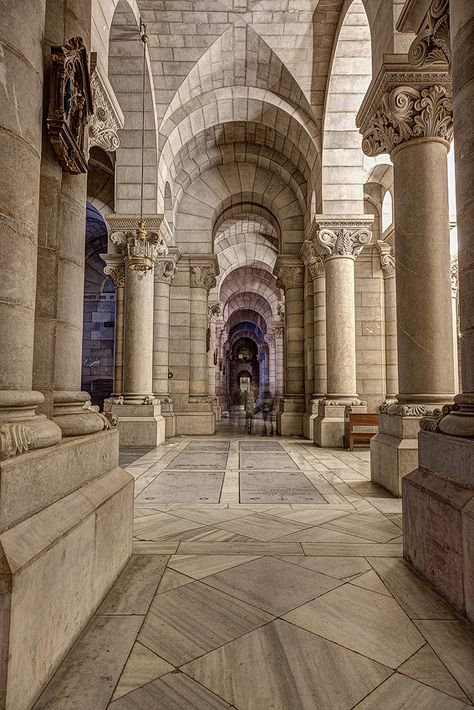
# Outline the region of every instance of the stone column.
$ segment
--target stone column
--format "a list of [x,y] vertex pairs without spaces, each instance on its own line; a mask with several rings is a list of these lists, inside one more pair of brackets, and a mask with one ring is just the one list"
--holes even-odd
[[[448,8],[448,2],[430,4],[425,18],[407,8],[400,19],[402,27],[419,33],[410,50],[410,59],[423,64],[433,52],[451,62],[453,86],[453,111],[455,148],[460,324],[461,393],[455,396],[453,405],[448,404],[431,416],[422,418],[419,436],[418,467],[402,480],[404,523],[404,556],[457,610],[462,615],[474,623],[474,467],[474,251],[473,247],[474,207],[472,188],[474,181],[474,136],[472,128],[472,108],[474,101],[474,4],[468,0],[452,0]],[[447,139],[450,131],[450,105],[447,100],[439,100],[435,117],[438,136],[440,121],[445,123]],[[439,315],[451,324],[449,304]],[[448,359],[444,364],[447,372],[451,364]]]
[[169,355],[170,333],[170,288],[176,272],[176,265],[179,258],[179,254],[177,248],[170,248],[167,256],[158,257],[155,263],[154,276],[153,344],[153,380],[152,385],[154,396],[161,401],[161,413],[165,421],[165,430],[166,438],[170,438],[176,435],[176,419],[173,409],[173,401],[169,393]]
[[189,433],[211,435],[215,433],[216,417],[211,399],[208,393],[208,368],[207,347],[208,325],[208,296],[211,289],[215,287],[218,270],[217,258],[213,255],[203,256],[189,256],[190,264],[190,285],[191,289],[190,312],[190,361],[189,384],[189,415],[192,419],[189,424]]
[[[121,397],[123,393],[123,346],[124,324],[124,298],[125,276],[125,267],[123,255],[120,253],[101,254],[101,257],[106,264],[104,268],[104,272],[112,281],[115,287],[115,307],[114,340],[114,378],[112,400]],[[109,402],[105,405],[109,408]]]
[[454,380],[456,391],[459,391],[460,387],[459,370],[459,349],[458,326],[458,260],[456,255],[451,261],[451,285],[452,307],[453,335],[453,350],[454,356],[453,360],[454,368]]
[[216,416],[216,421],[220,421],[221,417],[221,409],[218,397],[216,397],[216,381],[218,361],[217,344],[217,319],[222,315],[222,305],[219,301],[208,306],[209,349],[207,354],[208,370],[208,394],[212,401],[212,406]]
[[397,339],[396,324],[396,298],[395,275],[395,260],[390,245],[382,241],[378,241],[376,245],[380,255],[380,262],[384,278],[384,301],[385,323],[385,352],[386,374],[386,387],[385,402],[391,404],[395,402],[398,389]]
[[160,402],[156,400],[153,391],[153,344],[154,296],[154,269],[157,258],[168,255],[169,229],[162,215],[152,215],[141,218],[129,216],[109,215],[107,219],[111,229],[111,241],[119,247],[123,254],[125,274],[123,395],[111,405],[111,412],[117,416],[122,446],[132,447],[157,446],[165,440],[165,421],[161,414]]
[[447,152],[452,134],[452,108],[450,78],[446,71],[431,68],[414,70],[405,64],[385,65],[369,91],[359,112],[358,121],[364,136],[363,149],[369,155],[390,154],[394,167],[394,203],[398,372],[397,404],[382,405],[378,435],[371,440],[371,478],[397,495],[401,495],[401,478],[416,466],[420,417],[451,401],[453,397],[454,381],[451,303],[448,194],[447,189]]
[[[21,8],[21,23],[15,3],[3,3],[0,42],[4,96],[0,118],[0,226],[2,234],[0,241],[0,461],[30,450],[46,447],[57,443],[61,437],[60,429],[45,417],[35,413],[36,407],[43,403],[44,397],[40,392],[34,391],[32,382],[38,228],[40,161],[42,136],[39,118],[42,114],[43,86],[43,63],[42,50],[45,21],[45,1],[39,0],[37,4],[29,3]],[[28,26],[28,40],[24,35]]]
[[275,355],[276,377],[276,393],[278,401],[278,407],[279,405],[279,400],[284,392],[284,332],[285,328],[283,319],[275,319],[272,324],[272,328],[275,338]]
[[268,385],[271,393],[275,397],[276,389],[276,338],[274,332],[269,332],[267,335],[267,340],[269,352],[269,380]]
[[277,418],[277,429],[279,434],[286,436],[303,435],[303,419],[305,408],[304,361],[304,266],[299,258],[287,256],[279,256],[274,267],[274,272],[278,280],[276,284],[285,291],[285,345],[286,357],[285,380],[285,392],[280,404],[280,409]]
[[355,323],[355,260],[365,245],[370,242],[373,217],[368,215],[359,217],[337,216],[321,216],[316,217],[318,228],[316,236],[319,254],[323,259],[325,267],[327,391],[326,397],[319,402],[318,415],[314,423],[314,440],[317,445],[324,447],[344,447],[346,407],[350,407],[356,411],[365,411],[365,403],[359,400],[356,390],[356,346]]

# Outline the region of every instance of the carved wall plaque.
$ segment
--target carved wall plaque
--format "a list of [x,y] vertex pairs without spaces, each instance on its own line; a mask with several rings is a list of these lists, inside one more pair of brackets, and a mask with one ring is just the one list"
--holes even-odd
[[76,174],[87,172],[86,137],[86,126],[93,111],[93,104],[86,50],[81,37],[74,37],[64,45],[51,47],[51,57],[52,61],[51,72],[49,106],[47,122],[48,133],[58,159],[64,171]]

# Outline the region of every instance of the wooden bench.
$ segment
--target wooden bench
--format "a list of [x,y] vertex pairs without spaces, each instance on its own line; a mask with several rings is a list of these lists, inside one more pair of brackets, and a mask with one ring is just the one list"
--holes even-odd
[[375,413],[355,413],[349,412],[348,450],[352,452],[354,443],[368,443],[373,436],[378,432],[378,419],[379,415]]

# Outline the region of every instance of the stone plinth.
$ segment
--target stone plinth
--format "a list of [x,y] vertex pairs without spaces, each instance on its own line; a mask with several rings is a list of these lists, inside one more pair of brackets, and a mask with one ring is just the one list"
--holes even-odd
[[77,637],[81,632],[131,555],[133,515],[133,478],[118,466],[118,432],[112,431],[62,441],[53,448],[24,454],[0,463],[0,487],[1,531],[0,535],[2,624],[0,635],[0,706],[6,710],[29,710]]
[[313,440],[314,421],[318,415],[319,401],[318,399],[308,398],[306,405],[306,411],[303,417],[303,437]]
[[464,616],[474,623],[474,440],[448,437],[440,433],[421,431],[419,437],[419,467],[404,477],[402,482],[404,521],[404,557]]
[[379,416],[379,432],[370,440],[371,466],[371,480],[387,489],[393,494],[400,497],[402,493],[402,479],[417,466],[418,458],[417,453],[420,416],[404,416],[392,414],[382,413]]
[[303,396],[299,397],[293,396],[283,396],[279,402],[279,410],[276,417],[277,423],[277,430],[280,435],[285,436],[303,436],[303,419],[305,411],[305,401]]
[[176,434],[176,416],[174,412],[174,404],[171,398],[160,399],[161,407],[161,414],[165,422],[165,433],[166,439],[174,437]]
[[322,399],[319,403],[318,408],[318,416],[314,419],[313,432],[313,439],[315,444],[321,447],[342,448],[345,446],[345,439],[347,432],[347,418],[346,414],[348,407],[355,413],[367,413],[367,406],[361,402],[355,402],[352,404],[342,401],[340,402]]
[[120,435],[120,442],[121,446],[126,447],[138,448],[143,447],[157,447],[165,441],[165,431],[166,427],[164,418],[161,414],[161,406],[159,400],[155,400],[151,403],[147,404],[122,404],[112,403],[109,410],[118,417],[118,428]]

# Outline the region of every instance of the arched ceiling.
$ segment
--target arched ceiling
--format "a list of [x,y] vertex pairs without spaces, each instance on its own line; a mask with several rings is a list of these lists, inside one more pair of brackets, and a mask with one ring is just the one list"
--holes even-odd
[[259,296],[270,306],[273,317],[277,315],[278,303],[283,300],[283,294],[277,286],[275,276],[262,264],[242,266],[233,270],[223,279],[219,286],[219,300],[224,304],[224,317],[227,318],[229,314],[228,302],[232,299],[240,298],[240,307],[253,310],[255,303],[255,296]]

